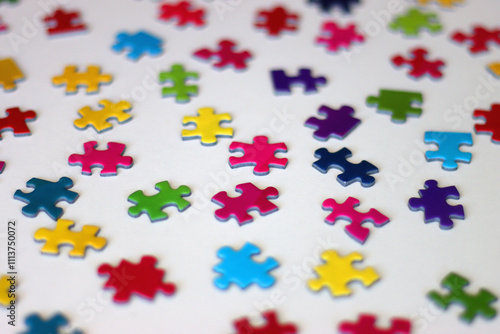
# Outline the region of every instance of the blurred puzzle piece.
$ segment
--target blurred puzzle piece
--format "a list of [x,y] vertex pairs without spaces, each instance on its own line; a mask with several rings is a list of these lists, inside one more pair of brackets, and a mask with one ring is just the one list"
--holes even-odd
[[276,94],[291,94],[291,87],[300,85],[304,87],[304,93],[306,94],[315,93],[319,92],[317,86],[325,85],[327,81],[325,77],[321,76],[317,77],[313,77],[310,69],[306,68],[300,68],[298,76],[288,76],[284,70],[271,70],[271,77],[273,82],[274,90]]
[[459,31],[456,32],[451,35],[451,38],[454,42],[468,45],[470,53],[475,54],[483,52],[489,51],[489,45],[494,44],[500,47],[500,29],[488,29],[481,25],[473,26],[472,32],[469,34]]
[[6,92],[15,90],[17,87],[15,82],[25,79],[23,72],[19,68],[13,58],[5,58],[0,60],[0,84]]
[[337,25],[337,23],[333,21],[326,21],[322,26],[320,35],[316,39],[316,44],[322,45],[326,45],[327,51],[332,52],[336,52],[340,49],[346,50],[354,43],[360,43],[364,42],[364,36],[356,32],[356,27],[354,24],[350,24],[343,28]]
[[51,14],[44,17],[44,21],[47,26],[47,33],[52,36],[52,35],[56,35],[69,33],[73,33],[86,30],[86,26],[83,23],[81,19],[79,11],[66,11],[62,8],[58,8]]
[[201,8],[197,8],[188,1],[180,1],[175,3],[165,3],[161,4],[160,9],[159,19],[167,22],[171,21],[175,21],[176,27],[184,27],[190,24],[196,27],[201,27],[205,25],[205,21],[204,18],[205,14],[205,10]]
[[474,110],[473,117],[476,119],[482,119],[486,122],[482,124],[475,124],[474,129],[477,134],[491,134],[491,141],[496,144],[500,144],[500,104],[491,104],[491,111],[476,109],[478,110]]
[[159,56],[164,51],[162,46],[163,42],[161,39],[146,31],[139,31],[133,34],[126,32],[119,32],[116,36],[116,41],[112,48],[113,51],[120,53],[126,50],[127,54],[127,58],[133,61],[139,60],[143,55],[148,54],[151,56]]
[[408,72],[409,76],[414,79],[418,79],[426,75],[430,76],[433,79],[440,79],[443,75],[441,69],[445,64],[442,60],[438,60],[430,61],[428,58],[428,51],[423,48],[417,48],[410,50],[410,56],[406,58],[400,55],[394,56],[391,60],[395,67],[401,67],[403,66],[411,68]]
[[236,47],[236,43],[231,40],[221,40],[218,44],[218,48],[215,50],[211,50],[207,48],[200,49],[194,52],[195,57],[205,61],[215,60],[214,67],[218,69],[223,69],[232,66],[236,70],[242,70],[247,68],[247,61],[252,58],[252,54],[248,51],[241,51],[239,52],[235,51]]
[[77,92],[79,87],[87,87],[86,94],[98,93],[100,84],[109,84],[112,80],[112,76],[109,74],[102,74],[99,66],[91,65],[87,67],[87,72],[77,72],[77,66],[66,66],[62,75],[53,77],[52,81],[55,86],[59,86],[66,85],[66,94],[72,94]]
[[74,124],[76,128],[83,130],[90,126],[91,126],[99,133],[112,129],[112,124],[107,121],[111,119],[116,119],[120,124],[129,121],[133,117],[125,112],[132,110],[131,109],[132,107],[130,103],[126,101],[121,101],[114,103],[107,100],[102,100],[98,102],[102,109],[94,111],[88,105],[77,112],[82,117],[75,120]]
[[356,323],[344,321],[339,326],[339,330],[341,334],[411,334],[411,323],[408,319],[396,318],[391,319],[391,327],[386,329],[380,329],[374,326],[377,320],[376,317],[370,314],[360,314]]
[[196,80],[199,78],[199,74],[196,72],[186,72],[181,64],[173,64],[169,73],[165,71],[159,73],[159,82],[162,83],[169,81],[173,82],[171,87],[162,87],[162,97],[175,96],[175,97],[177,103],[185,103],[190,101],[190,96],[198,96],[198,85],[187,85],[185,83],[188,79],[192,79]]
[[262,317],[265,321],[264,324],[257,327],[252,325],[251,324],[248,318],[239,319],[234,322],[234,326],[237,331],[237,334],[297,334],[297,329],[295,325],[290,323],[284,324],[278,323],[277,315],[275,311],[267,311],[262,313]]
[[257,19],[254,25],[259,29],[266,30],[269,36],[279,36],[283,32],[293,32],[297,30],[297,25],[299,17],[297,14],[287,11],[283,6],[277,6],[269,10],[263,10],[259,11],[257,15]]
[[419,106],[423,103],[423,97],[421,93],[417,92],[413,92],[392,90],[380,89],[379,92],[379,96],[369,96],[366,101],[367,105],[372,106],[377,106],[377,112],[391,115],[391,121],[395,123],[402,123],[406,122],[408,116],[417,117],[421,116],[422,110]]

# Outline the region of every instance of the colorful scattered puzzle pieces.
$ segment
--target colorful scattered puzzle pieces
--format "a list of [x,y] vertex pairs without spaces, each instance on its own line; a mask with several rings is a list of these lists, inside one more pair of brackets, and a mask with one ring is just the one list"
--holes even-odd
[[308,118],[304,125],[316,129],[313,134],[314,138],[320,141],[325,141],[332,137],[338,139],[342,139],[358,126],[361,121],[353,116],[354,112],[353,108],[349,106],[343,106],[339,109],[332,109],[324,105],[317,110],[319,115],[325,116],[325,119],[319,119],[315,117]]
[[331,9],[337,7],[341,9],[344,13],[350,13],[351,11],[351,7],[355,4],[359,4],[361,0],[308,0],[308,2],[316,5],[324,12],[330,12]]
[[493,143],[500,144],[500,104],[491,104],[491,111],[483,110],[474,110],[473,117],[477,119],[478,118],[486,120],[484,124],[475,124],[474,127],[476,134],[492,134],[491,140]]
[[53,35],[72,33],[84,31],[86,30],[86,25],[82,22],[79,11],[67,11],[62,8],[58,8],[51,14],[44,17],[44,21],[47,26],[47,33],[52,36]]
[[422,109],[418,107],[423,103],[423,97],[421,93],[417,92],[399,91],[395,90],[379,89],[379,96],[369,96],[366,101],[369,106],[377,105],[377,112],[391,115],[391,121],[395,123],[402,123],[406,122],[408,116],[418,117],[422,114]]
[[181,64],[173,64],[170,72],[160,72],[159,77],[160,83],[171,81],[173,86],[169,87],[162,87],[162,96],[165,97],[171,96],[175,96],[177,103],[184,103],[190,101],[190,96],[194,96],[198,95],[198,86],[194,85],[187,85],[185,83],[188,79],[192,79],[196,80],[200,77],[197,72],[186,72]]
[[284,7],[280,6],[276,6],[270,10],[265,10],[259,11],[257,15],[257,19],[255,25],[258,29],[266,30],[269,36],[279,36],[283,32],[292,32],[297,30],[297,25],[299,18],[297,14],[287,11]]
[[15,108],[10,108],[6,110],[7,117],[0,118],[0,141],[2,138],[2,132],[9,130],[13,132],[14,136],[26,136],[31,134],[30,130],[26,123],[26,122],[35,120],[37,115],[35,111],[32,110],[22,111],[17,107]]
[[21,80],[25,79],[24,75],[16,63],[12,58],[5,58],[0,60],[0,83],[3,87],[4,91],[8,92],[9,91],[13,91],[17,88],[16,83]]
[[15,283],[15,279],[11,280],[11,277],[7,275],[3,275],[1,276],[0,277],[0,305],[8,306],[10,305],[12,300],[15,300],[15,293],[11,289],[12,282]]
[[84,143],[84,154],[71,154],[67,162],[72,166],[77,165],[82,166],[82,174],[87,175],[92,175],[91,169],[94,167],[101,167],[102,169],[100,175],[103,176],[110,176],[117,175],[117,167],[130,168],[133,164],[133,158],[128,156],[123,156],[126,146],[120,143],[110,142],[107,144],[108,150],[96,150],[97,145],[97,141],[92,141]]
[[266,322],[262,325],[257,327],[252,325],[251,324],[248,318],[239,319],[234,322],[234,326],[237,331],[237,334],[296,334],[297,330],[296,326],[290,323],[284,324],[279,324],[278,321],[277,315],[275,311],[268,311],[263,313],[262,312],[262,317]]
[[326,78],[321,76],[319,77],[313,77],[310,69],[304,68],[300,68],[298,76],[288,76],[284,70],[271,70],[271,76],[275,93],[280,95],[281,94],[291,94],[291,87],[295,86],[300,85],[304,87],[304,93],[309,94],[318,92],[317,86],[324,85],[327,83]]
[[394,56],[391,60],[395,67],[400,67],[404,66],[410,68],[408,75],[414,79],[418,79],[426,75],[430,76],[433,79],[440,79],[443,75],[441,68],[446,64],[441,60],[436,60],[432,61],[428,60],[428,51],[423,48],[417,48],[410,50],[410,55],[408,59],[400,55]]
[[215,114],[214,109],[206,107],[198,109],[198,116],[187,116],[183,118],[183,125],[188,125],[192,124],[196,125],[196,128],[191,130],[186,129],[181,132],[182,139],[187,140],[199,138],[202,145],[211,146],[217,144],[217,137],[232,137],[234,132],[232,128],[225,128],[221,127],[221,123],[226,122],[231,122],[232,119],[229,113]]
[[326,45],[326,50],[332,52],[336,52],[340,49],[348,49],[352,43],[360,43],[364,41],[364,36],[356,32],[356,27],[354,24],[350,24],[343,28],[339,26],[336,22],[330,21],[326,21],[322,26],[320,35],[316,39],[316,43],[322,45]]
[[229,148],[230,153],[241,152],[245,155],[238,157],[231,156],[229,159],[229,165],[233,168],[245,166],[254,166],[253,173],[256,175],[267,175],[270,171],[270,167],[280,168],[285,169],[288,163],[288,159],[275,157],[275,153],[287,153],[287,147],[285,143],[281,143],[269,144],[267,136],[255,136],[252,144],[250,144],[239,142],[232,142]]
[[473,31],[469,34],[459,31],[452,34],[451,39],[456,42],[462,44],[467,44],[469,47],[469,51],[473,54],[489,51],[489,45],[494,44],[500,47],[500,29],[497,28],[493,29],[488,29],[480,25],[473,26]]
[[159,19],[163,21],[174,21],[178,27],[184,27],[190,25],[190,24],[196,27],[201,27],[205,25],[205,10],[201,8],[197,8],[188,1],[180,1],[176,3],[165,3],[161,4],[160,9]]
[[132,116],[126,113],[126,112],[131,110],[132,106],[128,101],[121,101],[114,103],[107,100],[102,100],[98,102],[102,109],[95,111],[88,106],[81,109],[78,112],[81,118],[75,120],[74,123],[75,127],[82,130],[86,129],[88,126],[92,126],[98,133],[112,129],[112,124],[107,121],[115,118],[120,123],[124,123],[130,120]]
[[126,50],[127,52],[127,58],[133,61],[139,60],[143,55],[148,54],[151,56],[157,56],[163,53],[163,49],[162,45],[163,43],[162,39],[146,31],[139,31],[133,34],[126,32],[119,32],[116,37],[116,43],[112,47],[113,51],[120,53]]
[[243,70],[247,68],[247,61],[252,58],[252,54],[248,51],[244,51],[236,52],[236,43],[231,40],[222,40],[218,43],[218,47],[216,50],[212,50],[205,48],[195,51],[194,56],[199,59],[205,61],[209,61],[213,59],[216,61],[213,66],[218,69],[223,69],[232,66],[236,70]]
[[426,30],[432,33],[436,33],[441,31],[442,26],[439,22],[437,14],[430,12],[426,12],[421,10],[417,8],[411,8],[403,15],[397,16],[389,25],[390,30],[400,31],[406,36],[418,36],[421,30]]
[[376,317],[370,314],[361,314],[358,319],[356,323],[344,321],[339,326],[340,334],[411,334],[411,323],[408,319],[395,318],[391,319],[391,327],[386,329],[380,329],[374,326],[377,320]]
[[463,145],[471,146],[473,142],[471,133],[440,132],[429,131],[425,133],[424,141],[426,144],[433,143],[439,146],[438,151],[426,151],[425,154],[427,161],[432,161],[439,160],[443,161],[442,166],[443,170],[456,170],[458,166],[457,162],[469,163],[473,155],[469,152],[462,152],[459,148]]
[[101,84],[109,84],[112,80],[112,76],[109,74],[102,74],[99,66],[91,65],[87,67],[87,72],[77,72],[77,66],[66,66],[62,75],[53,77],[52,81],[55,86],[59,86],[66,85],[66,94],[72,94],[77,92],[79,87],[87,87],[86,93],[91,94],[99,92],[99,88]]

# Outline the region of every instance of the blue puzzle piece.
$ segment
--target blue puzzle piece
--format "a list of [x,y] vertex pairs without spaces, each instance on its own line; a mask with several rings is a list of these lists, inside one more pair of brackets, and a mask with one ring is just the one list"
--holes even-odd
[[472,154],[468,152],[464,152],[460,151],[460,145],[466,145],[471,146],[473,142],[471,133],[440,132],[425,132],[424,143],[434,143],[440,146],[437,151],[426,151],[425,154],[427,161],[443,160],[442,168],[446,170],[456,170],[458,166],[457,162],[470,163],[472,156]]
[[[58,313],[47,320],[42,319],[38,314],[32,314],[28,316],[25,320],[26,325],[29,327],[29,330],[20,334],[56,334],[69,333],[66,331],[63,332],[60,328],[68,325],[68,321],[64,315]],[[82,332],[77,330],[70,332],[73,334],[82,334]]]
[[247,288],[250,284],[255,283],[264,288],[268,288],[274,284],[275,278],[267,272],[279,266],[279,263],[273,258],[269,257],[263,262],[257,262],[252,259],[253,255],[261,254],[260,248],[255,245],[247,242],[240,250],[235,250],[228,246],[223,247],[218,250],[217,256],[223,260],[212,269],[221,275],[214,280],[214,285],[220,289],[227,289],[231,283],[234,283],[243,289]]
[[78,193],[69,190],[67,190],[73,186],[73,181],[67,177],[62,177],[56,182],[52,182],[41,179],[35,178],[30,179],[25,186],[35,189],[30,193],[25,193],[18,189],[14,194],[14,198],[29,204],[22,208],[22,212],[25,216],[32,217],[36,217],[40,211],[44,211],[54,220],[60,218],[63,213],[63,210],[55,205],[62,200],[72,203],[79,197]]
[[347,186],[354,182],[359,181],[363,187],[371,187],[375,182],[375,178],[369,175],[379,172],[378,168],[372,164],[364,160],[357,164],[354,164],[346,160],[353,155],[349,149],[345,148],[333,153],[329,152],[326,148],[321,148],[315,151],[315,157],[320,159],[313,163],[313,167],[322,173],[326,173],[331,167],[339,169],[344,172],[337,176],[338,182],[345,186]]
[[163,41],[159,38],[145,31],[140,31],[134,34],[130,34],[125,32],[121,32],[117,34],[116,40],[116,44],[112,45],[112,50],[116,52],[121,52],[125,50],[129,50],[127,56],[130,60],[136,61],[143,55],[147,53],[153,56],[160,55],[163,51],[162,45]]
[[361,1],[359,0],[309,0],[309,3],[317,4],[323,12],[330,12],[331,9],[336,6],[341,8],[342,9],[344,13],[350,13],[352,4],[357,4]]

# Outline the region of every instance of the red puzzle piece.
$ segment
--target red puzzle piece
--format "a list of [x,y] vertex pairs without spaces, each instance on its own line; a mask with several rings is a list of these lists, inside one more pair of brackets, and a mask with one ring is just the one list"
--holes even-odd
[[207,61],[211,60],[213,58],[217,59],[217,61],[213,66],[217,68],[222,69],[229,66],[233,66],[237,70],[247,69],[246,61],[252,57],[251,53],[248,51],[235,52],[234,49],[236,47],[236,43],[230,40],[221,40],[218,45],[218,49],[215,51],[208,49],[204,48],[199,50],[194,53],[194,56]]
[[66,33],[71,33],[86,30],[86,26],[81,21],[80,13],[76,11],[70,12],[65,10],[59,7],[55,12],[50,15],[45,16],[44,21],[47,23],[48,27],[47,31],[49,35],[54,35]]
[[483,110],[475,110],[473,114],[474,118],[481,118],[487,121],[483,124],[475,124],[475,132],[478,133],[492,134],[491,140],[495,143],[500,144],[500,104],[492,104],[491,111]]
[[98,275],[108,275],[110,276],[103,288],[114,288],[116,291],[112,299],[118,303],[128,302],[133,294],[136,294],[147,299],[153,299],[155,295],[158,291],[170,296],[175,292],[176,287],[173,283],[163,282],[164,270],[155,268],[157,260],[154,256],[143,256],[141,260],[138,264],[131,263],[126,260],[122,260],[118,266],[114,267],[108,264],[104,264],[98,267]]
[[322,44],[326,45],[327,50],[333,52],[337,51],[341,48],[347,49],[352,43],[356,42],[360,43],[364,41],[364,37],[356,32],[356,27],[353,23],[344,28],[339,27],[334,21],[328,21],[323,24],[321,34],[316,39],[316,44]]
[[391,327],[387,329],[379,329],[375,327],[376,317],[372,315],[364,314],[360,315],[357,323],[347,322],[342,322],[339,327],[340,334],[411,334],[411,322],[405,319],[395,318],[391,320]]
[[297,31],[297,24],[299,17],[297,14],[289,12],[284,8],[280,6],[275,6],[272,10],[266,11],[267,10],[260,11],[257,15],[257,20],[255,24],[256,27],[267,30],[268,35],[272,36],[276,36],[280,35],[284,31]]
[[116,175],[118,167],[128,168],[132,167],[133,163],[132,157],[126,156],[122,156],[125,150],[126,146],[120,143],[110,142],[109,141],[107,150],[96,150],[97,142],[96,141],[92,141],[84,143],[84,149],[85,153],[83,155],[75,154],[70,155],[68,161],[70,165],[82,165],[82,174],[88,175],[92,174],[91,168],[96,167],[102,167],[100,175],[105,176]]
[[222,206],[222,208],[215,211],[215,215],[218,220],[225,221],[233,217],[238,221],[239,225],[242,225],[253,221],[253,217],[247,213],[247,211],[256,210],[262,215],[266,215],[278,210],[278,207],[268,200],[278,198],[279,194],[278,190],[273,187],[268,187],[263,190],[258,188],[251,183],[244,183],[236,186],[236,191],[242,194],[237,197],[229,197],[225,191],[218,193],[212,197],[212,201]]
[[489,30],[483,26],[477,25],[473,27],[472,33],[468,34],[458,31],[452,34],[451,39],[456,42],[461,44],[465,43],[469,44],[469,51],[474,54],[481,52],[488,51],[488,44],[493,43],[500,45],[500,29],[493,29]]
[[249,144],[240,142],[232,142],[229,148],[229,152],[242,152],[245,154],[241,157],[229,157],[229,163],[232,168],[246,166],[254,166],[253,172],[257,175],[265,175],[269,174],[269,167],[286,168],[289,159],[283,158],[277,158],[273,155],[280,152],[287,152],[287,146],[283,143],[269,144],[267,136],[256,136],[253,140],[253,144]]
[[411,77],[415,78],[419,78],[427,74],[436,79],[443,77],[440,68],[446,64],[441,60],[430,61],[427,59],[428,51],[422,48],[417,48],[410,51],[411,55],[410,58],[405,58],[399,54],[391,59],[393,63],[396,67],[400,67],[404,65],[408,65],[411,69],[408,73]]
[[389,218],[374,209],[370,209],[368,212],[362,213],[358,212],[355,208],[360,204],[359,200],[350,196],[344,203],[340,204],[333,199],[326,199],[322,205],[324,210],[333,211],[326,217],[325,222],[332,225],[339,219],[345,219],[351,222],[344,228],[348,234],[357,241],[363,244],[369,236],[369,229],[362,226],[363,223],[372,222],[377,227],[383,226],[389,222]]
[[262,314],[262,316],[266,321],[265,325],[258,327],[252,326],[247,318],[243,318],[235,321],[234,326],[237,331],[237,334],[296,334],[297,330],[296,326],[292,324],[279,324],[277,318],[275,311],[269,311]]
[[181,1],[174,4],[166,3],[160,6],[160,11],[159,19],[165,21],[176,20],[176,26],[182,27],[191,24],[195,26],[200,27],[204,25],[205,23],[204,19],[205,13],[204,9],[198,8],[193,7],[191,3],[187,1]]
[[7,117],[3,118],[0,118],[0,141],[2,138],[2,132],[8,130],[12,130],[15,136],[25,136],[31,134],[29,129],[26,123],[28,121],[32,121],[36,119],[36,114],[34,111],[30,110],[23,112],[17,107],[15,108],[10,108],[6,110]]

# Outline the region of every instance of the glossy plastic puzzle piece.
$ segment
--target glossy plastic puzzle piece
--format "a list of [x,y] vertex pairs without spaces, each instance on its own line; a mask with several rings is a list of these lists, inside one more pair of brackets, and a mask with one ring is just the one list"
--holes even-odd
[[364,36],[356,32],[356,26],[353,24],[349,24],[344,28],[339,26],[336,22],[332,21],[325,21],[322,26],[320,35],[316,39],[317,44],[326,46],[327,51],[332,52],[336,52],[340,49],[347,49],[354,43],[362,43],[364,40]]
[[46,212],[54,221],[60,218],[63,213],[63,209],[56,206],[58,202],[63,201],[70,203],[75,202],[79,195],[75,191],[67,190],[73,186],[73,181],[67,177],[61,177],[57,182],[53,182],[41,179],[35,178],[30,179],[25,185],[29,188],[35,188],[31,193],[25,193],[20,190],[17,190],[14,195],[15,199],[22,201],[28,204],[22,208],[22,213],[28,217],[36,217],[40,211]]
[[181,1],[174,3],[167,3],[161,4],[160,9],[159,19],[167,22],[174,21],[178,27],[184,27],[190,25],[197,27],[201,27],[205,25],[205,10],[202,8],[198,8],[194,6],[188,1]]
[[279,324],[277,315],[275,311],[268,311],[263,313],[262,312],[262,317],[265,321],[263,325],[256,327],[251,324],[248,318],[243,318],[239,319],[234,322],[234,326],[237,332],[236,334],[297,334],[297,329],[295,325],[290,323],[283,324]]
[[87,175],[92,175],[91,169],[94,167],[101,167],[102,169],[100,173],[101,176],[110,176],[117,175],[117,167],[130,168],[133,164],[133,158],[129,156],[123,156],[126,146],[120,143],[110,142],[107,144],[108,150],[96,150],[97,145],[97,141],[90,141],[83,144],[85,154],[71,154],[67,162],[72,166],[77,165],[82,167],[82,174]]
[[44,245],[41,249],[42,253],[57,255],[59,254],[59,249],[61,246],[68,245],[72,246],[72,250],[68,253],[72,257],[84,257],[88,247],[93,248],[96,250],[101,250],[106,246],[107,242],[105,238],[96,236],[98,235],[100,229],[98,226],[90,225],[84,225],[81,230],[82,231],[76,232],[71,230],[75,225],[73,221],[64,219],[58,219],[56,229],[39,228],[35,233],[33,238],[37,241],[45,241]]
[[108,264],[102,264],[98,269],[98,275],[110,275],[104,286],[105,289],[115,289],[115,293],[112,299],[117,303],[123,303],[128,302],[133,294],[137,295],[150,300],[154,299],[157,292],[161,292],[166,295],[171,295],[175,293],[176,287],[173,283],[167,282],[163,282],[163,278],[165,274],[164,270],[156,268],[157,259],[152,256],[143,256],[141,260],[138,264],[131,263],[123,259],[116,268]]
[[179,211],[181,212],[187,209],[190,205],[190,202],[183,198],[191,195],[191,189],[184,185],[180,186],[179,188],[173,189],[170,185],[168,181],[163,181],[156,184],[154,189],[159,190],[157,194],[150,196],[145,195],[143,191],[141,190],[136,191],[128,197],[128,201],[136,205],[129,208],[128,212],[131,217],[138,217],[143,213],[147,213],[152,223],[155,222],[167,219],[169,215],[162,210],[166,207],[171,206],[176,206]]
[[125,49],[127,52],[127,58],[133,61],[139,60],[143,55],[148,54],[151,56],[158,56],[163,53],[163,40],[146,31],[139,31],[133,34],[126,32],[119,32],[116,36],[116,43],[112,46],[112,50],[119,53],[123,52]]
[[465,1],[463,0],[417,0],[420,5],[427,5],[434,2],[435,3],[439,4],[441,7],[450,8],[454,6],[455,5],[459,5],[463,3]]
[[16,282],[15,277],[12,277],[7,275],[4,275],[0,276],[0,305],[8,306],[10,305],[12,300],[15,300],[15,293],[12,292],[16,290],[14,289],[11,290],[11,285]]
[[422,30],[426,30],[432,33],[436,33],[442,31],[442,26],[439,22],[438,17],[436,13],[423,11],[417,8],[411,8],[404,14],[396,17],[389,25],[389,29],[396,31],[400,31],[406,36],[412,37],[417,36]]
[[170,72],[160,72],[159,77],[160,84],[168,81],[172,82],[172,86],[162,88],[162,97],[175,96],[175,97],[177,103],[185,103],[190,101],[190,96],[198,96],[198,85],[186,85],[186,81],[189,79],[197,80],[199,78],[199,74],[196,72],[186,72],[181,64],[174,64],[171,68]]
[[305,122],[305,126],[315,129],[313,136],[316,140],[325,141],[332,137],[338,139],[342,139],[358,126],[361,121],[353,116],[354,112],[353,108],[349,106],[343,106],[339,109],[331,109],[330,107],[323,105],[318,110],[318,114],[324,116],[324,119],[319,119],[315,117],[311,117]]
[[426,189],[420,189],[419,192],[420,198],[410,198],[409,205],[410,210],[415,211],[424,210],[425,223],[435,222],[439,222],[441,229],[447,230],[453,228],[453,223],[452,218],[459,219],[465,219],[464,210],[462,205],[451,206],[447,203],[447,199],[459,199],[460,195],[456,187],[452,186],[440,188],[436,180],[427,180],[424,185]]
[[317,86],[325,85],[327,81],[325,77],[321,76],[317,77],[313,77],[310,69],[306,68],[300,68],[298,76],[288,76],[284,70],[271,70],[271,76],[275,93],[279,95],[284,94],[288,95],[292,93],[291,87],[300,85],[303,86],[305,94],[315,93],[319,92]]
[[364,244],[369,235],[370,230],[362,225],[365,223],[371,222],[375,227],[381,227],[388,223],[390,219],[375,209],[371,209],[367,212],[362,213],[357,211],[356,208],[361,202],[357,199],[349,196],[344,203],[338,203],[333,199],[326,199],[322,205],[323,210],[332,211],[325,219],[325,223],[332,225],[339,219],[344,219],[350,222],[346,225],[345,230],[349,236],[359,243]]
[[233,217],[236,219],[240,226],[253,221],[253,217],[247,211],[256,210],[262,215],[267,215],[278,210],[278,207],[269,200],[278,198],[279,194],[278,190],[273,187],[268,187],[262,190],[251,183],[244,183],[236,186],[235,188],[241,195],[237,197],[229,197],[225,191],[220,192],[212,197],[212,202],[224,207],[215,211],[215,217],[221,221],[226,221]]
[[89,94],[98,93],[101,84],[109,84],[112,80],[112,76],[109,74],[101,74],[101,70],[99,66],[91,65],[87,67],[87,72],[77,72],[77,66],[66,66],[62,75],[53,77],[52,82],[56,86],[66,85],[66,94],[72,94],[77,92],[79,87],[87,87],[86,93]]
[[411,55],[407,58],[400,55],[394,56],[391,60],[395,67],[399,67],[406,66],[410,68],[408,74],[411,78],[418,79],[426,75],[430,76],[433,79],[440,79],[443,75],[441,69],[445,64],[443,61],[438,59],[433,61],[428,60],[428,51],[423,48],[416,48],[409,51]]
[[229,164],[231,168],[234,168],[246,166],[254,166],[253,171],[254,175],[267,175],[270,171],[270,167],[280,168],[285,169],[288,163],[288,159],[275,157],[276,153],[287,153],[287,147],[285,143],[281,143],[269,144],[267,136],[255,136],[252,144],[250,144],[239,142],[232,142],[229,148],[229,152],[242,152],[244,155],[240,157],[235,157],[233,156],[229,158]]
[[463,290],[469,285],[469,281],[463,277],[457,274],[452,272],[443,279],[441,283],[442,287],[448,289],[450,293],[444,295],[432,290],[427,296],[440,307],[446,310],[452,304],[459,304],[464,307],[464,311],[460,314],[460,318],[465,322],[470,323],[474,320],[476,316],[482,316],[487,319],[491,319],[496,318],[497,310],[490,305],[497,300],[497,296],[494,295],[489,291],[485,289],[481,289],[476,295],[472,295]]
[[314,157],[320,159],[313,163],[313,167],[324,174],[331,168],[341,169],[342,173],[337,176],[337,181],[345,187],[357,181],[359,181],[363,187],[371,187],[375,182],[375,178],[370,174],[378,173],[379,169],[372,164],[364,160],[357,164],[354,164],[346,160],[353,155],[350,150],[345,147],[334,153],[329,152],[326,148],[321,148],[315,151]]
[[319,278],[312,279],[308,281],[308,287],[316,292],[324,288],[328,289],[333,297],[348,296],[352,292],[348,285],[352,282],[359,281],[364,285],[368,287],[375,283],[380,277],[373,268],[369,267],[364,269],[360,269],[353,267],[354,262],[359,262],[363,260],[363,256],[357,252],[353,252],[345,256],[341,256],[334,250],[326,250],[321,254],[321,258],[326,263],[316,266],[314,269]]
[[391,319],[391,326],[385,329],[381,329],[375,326],[377,319],[374,315],[368,314],[360,314],[358,318],[357,322],[349,322],[345,321],[339,324],[339,330],[340,334],[411,334],[411,323],[408,319],[396,318]]
[[204,61],[209,61],[215,58],[216,62],[212,65],[218,69],[223,69],[232,66],[236,70],[243,70],[247,68],[247,61],[252,58],[252,54],[248,51],[244,51],[236,52],[236,43],[231,40],[221,40],[218,44],[218,48],[215,50],[211,50],[207,48],[200,49],[195,51],[194,56]]
[[83,130],[90,126],[91,126],[99,133],[109,130],[113,127],[108,121],[115,118],[120,124],[129,121],[133,117],[125,112],[131,111],[132,105],[126,101],[121,101],[114,103],[108,100],[102,100],[98,102],[102,109],[94,111],[88,105],[77,112],[82,117],[75,120],[74,124],[76,128]]
[[7,117],[0,118],[0,141],[2,138],[2,132],[9,130],[13,132],[14,136],[27,136],[31,134],[26,122],[36,120],[36,112],[32,110],[22,111],[17,107],[13,108],[6,109]]
[[308,2],[317,5],[321,10],[322,11],[328,13],[333,8],[337,7],[341,9],[344,13],[350,13],[351,11],[351,7],[355,4],[359,4],[361,0],[308,0]]
[[276,6],[269,10],[263,10],[259,11],[257,15],[257,19],[255,23],[255,27],[262,30],[266,30],[269,36],[279,36],[283,32],[293,32],[297,30],[297,26],[299,18],[298,14],[287,11],[284,7],[280,6]]
[[67,11],[62,8],[57,8],[53,13],[44,17],[44,21],[47,26],[47,33],[52,36],[53,35],[72,33],[84,31],[87,29],[85,25],[82,21],[80,15],[79,11]]
[[196,129],[186,129],[182,130],[181,135],[183,140],[187,140],[200,138],[201,143],[202,145],[211,146],[217,144],[217,137],[232,137],[234,132],[232,128],[227,128],[221,127],[221,123],[226,122],[231,122],[232,119],[229,113],[215,114],[214,109],[206,107],[198,109],[198,116],[187,116],[183,118],[183,125],[187,125],[192,124],[196,125]]
[[491,140],[493,143],[500,144],[500,104],[491,104],[491,111],[483,110],[474,110],[473,117],[477,119],[477,118],[484,119],[486,123],[480,124],[475,124],[474,129],[477,134],[492,134]]
[[489,51],[489,46],[493,44],[500,46],[500,29],[497,28],[493,29],[489,29],[485,27],[480,25],[476,25],[469,34],[459,31],[454,32],[451,36],[451,38],[454,42],[468,45],[470,53],[475,54],[483,52]]
[[433,143],[439,146],[438,151],[426,151],[425,154],[427,161],[433,161],[438,160],[443,161],[442,168],[449,171],[456,170],[458,166],[457,162],[470,163],[472,156],[471,152],[464,152],[459,149],[463,145],[471,146],[473,142],[471,133],[441,132],[427,131],[429,132],[425,132],[424,141],[426,144]]
[[392,90],[380,89],[379,92],[379,96],[369,96],[366,101],[369,106],[377,105],[377,112],[391,115],[391,121],[395,123],[402,123],[406,122],[408,116],[417,117],[421,116],[422,110],[419,106],[423,103],[423,97],[421,93],[417,92],[413,92]]
[[4,91],[8,92],[9,91],[13,91],[17,88],[16,83],[21,80],[25,79],[24,75],[16,63],[12,58],[5,58],[0,60],[0,85],[3,86]]
[[84,333],[78,330],[72,330],[70,333],[66,327],[69,325],[68,319],[60,313],[56,313],[51,317],[46,320],[42,318],[39,314],[34,313],[27,316],[25,319],[26,326],[30,329],[21,333],[22,334],[82,334]]
[[252,257],[261,253],[260,248],[253,244],[247,242],[241,249],[236,250],[228,246],[222,247],[217,251],[217,255],[222,261],[212,269],[221,275],[214,279],[214,284],[217,288],[225,290],[233,283],[244,289],[254,283],[258,285],[262,288],[268,288],[274,284],[275,278],[268,273],[280,265],[274,258],[270,257],[266,258],[263,262],[257,262]]

